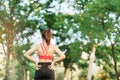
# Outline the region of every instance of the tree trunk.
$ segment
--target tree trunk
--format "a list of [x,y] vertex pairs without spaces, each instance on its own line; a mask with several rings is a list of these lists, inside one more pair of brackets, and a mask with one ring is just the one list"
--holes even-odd
[[16,72],[15,65],[16,67],[15,60],[16,62],[15,53],[13,53],[12,56],[13,56],[12,61],[12,80],[16,80],[15,74]]
[[8,46],[7,49],[6,59],[5,72],[5,80],[9,80],[9,67],[10,55],[10,48]]
[[[25,77],[23,75],[25,74],[18,74],[21,73],[21,69],[23,69],[21,63],[18,64],[19,68],[18,66],[17,71],[18,79],[16,80],[27,80],[22,78]],[[18,62],[19,62],[19,61],[18,60]]]
[[27,74],[27,80],[30,80],[30,71],[28,69]]
[[23,70],[24,74],[23,75],[23,80],[26,80],[26,72],[24,68]]
[[119,80],[119,78],[117,68],[117,63],[114,51],[114,44],[112,44],[112,55],[114,63],[114,68],[116,75],[116,79]]
[[71,80],[73,80],[73,73],[71,68]]
[[67,80],[67,70],[69,69],[65,68],[64,73],[64,80]]
[[72,69],[73,63],[71,66],[71,80],[73,80],[73,73]]
[[88,69],[87,80],[91,80],[92,76],[92,71],[93,65],[92,67],[93,64],[95,55],[96,47],[93,47],[91,51],[90,58],[89,66]]
[[[18,79],[16,80],[21,80],[21,74],[18,73],[20,73],[20,69],[19,67],[17,72],[18,74]],[[20,65],[20,67],[21,67],[21,66]]]
[[15,71],[16,73],[15,68],[15,61],[13,59],[12,66],[12,80],[16,80],[15,75]]

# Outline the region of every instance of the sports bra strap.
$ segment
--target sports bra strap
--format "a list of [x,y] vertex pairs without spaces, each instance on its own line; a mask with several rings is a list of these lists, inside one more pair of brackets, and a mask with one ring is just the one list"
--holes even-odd
[[45,54],[45,56],[50,54],[48,54],[49,45],[46,46],[42,43],[40,44],[42,49],[42,54],[40,54],[44,56]]
[[39,59],[43,59],[47,60],[45,59],[52,60],[53,55],[49,54],[48,50],[50,46],[51,45],[46,45],[46,46],[42,43],[40,44],[42,51],[42,52],[39,56],[38,55]]

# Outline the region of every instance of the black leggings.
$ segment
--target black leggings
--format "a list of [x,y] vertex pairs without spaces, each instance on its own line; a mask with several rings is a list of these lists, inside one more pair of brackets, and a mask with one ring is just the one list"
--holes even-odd
[[49,66],[52,64],[50,62],[46,63],[39,63],[37,64],[41,66],[40,69],[35,71],[35,75],[34,80],[54,80],[54,71],[50,69],[49,70]]

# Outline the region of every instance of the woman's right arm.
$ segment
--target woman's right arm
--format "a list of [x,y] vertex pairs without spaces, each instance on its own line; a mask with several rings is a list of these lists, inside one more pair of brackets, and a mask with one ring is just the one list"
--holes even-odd
[[54,48],[56,53],[60,56],[59,57],[53,61],[55,63],[60,61],[64,59],[65,59],[66,56],[64,54],[56,45]]
[[66,58],[65,57],[65,56],[63,52],[56,46],[54,46],[54,49],[55,51],[59,56],[57,59],[53,60],[51,65],[50,69],[54,70],[54,65],[55,63],[60,61]]

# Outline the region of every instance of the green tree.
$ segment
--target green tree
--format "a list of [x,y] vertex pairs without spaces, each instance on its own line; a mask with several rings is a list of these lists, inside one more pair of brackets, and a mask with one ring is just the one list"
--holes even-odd
[[[29,36],[30,35],[34,32],[36,28],[36,23],[37,23],[34,19],[34,23],[32,19],[31,21],[29,18],[30,13],[33,11],[33,5],[36,3],[32,2],[28,2],[31,4],[29,5],[25,5],[27,4],[23,3],[19,0],[11,0],[7,1],[1,0],[0,3],[0,29],[1,27],[0,35],[1,41],[0,41],[3,46],[4,51],[5,55],[6,59],[5,57],[6,62],[5,75],[5,80],[9,80],[9,73],[10,65],[9,67],[10,61],[11,59],[15,59],[11,61],[13,61],[13,64],[16,58],[14,57],[15,53],[12,49],[12,48],[18,40],[22,34]],[[25,30],[29,30],[29,35],[28,32],[24,33]],[[12,55],[12,57],[10,60],[10,56]],[[15,68],[15,66],[12,67]],[[29,11],[28,9],[29,7]],[[22,4],[24,5],[21,5]]]
[[[53,1],[54,0],[46,1],[46,3],[41,3],[41,1],[32,0],[34,1],[29,0],[27,3],[25,1],[19,0],[6,0],[8,1],[1,0],[0,3],[0,34],[0,42],[3,46],[4,51],[6,59],[5,58],[6,63],[5,74],[5,80],[9,80],[10,78],[9,69],[10,71],[10,65],[15,63],[19,54],[16,54],[15,50],[13,49],[15,44],[20,44],[24,41],[25,37],[27,39],[29,39],[29,36],[33,34],[36,30],[37,29],[41,31],[46,28],[50,26],[47,25],[46,27],[44,23],[45,22],[42,16],[46,14],[48,12],[49,14],[48,8],[51,8],[51,6],[50,6]],[[12,80],[16,80],[15,79],[14,73],[12,76],[14,76]],[[21,63],[21,59],[17,61],[19,62],[17,63]],[[14,65],[12,70],[15,70],[15,65]],[[46,11],[42,13],[41,12],[42,10]],[[43,19],[43,23],[40,22],[40,25],[39,22],[40,21],[42,21]],[[19,78],[22,75],[18,75]],[[30,42],[29,40],[26,41]],[[62,2],[61,0],[60,4]],[[12,56],[12,58],[9,57]],[[41,17],[40,19],[38,18]],[[22,70],[17,70],[20,71]]]
[[[113,33],[114,35],[115,33],[114,41],[116,44],[116,40],[119,41],[118,34],[119,36],[119,27],[115,25],[120,25],[118,24],[119,12],[119,8],[118,10],[119,3],[118,5],[119,1],[118,0],[114,1],[111,1],[111,2],[107,0],[98,1],[94,1],[94,0],[93,1],[86,3],[86,5],[84,9],[83,13],[81,13],[79,18],[80,23],[79,24],[81,33],[82,33],[83,38],[88,40],[88,42],[89,42],[93,45],[99,44],[100,45],[107,39],[108,39],[112,42]],[[114,46],[115,46],[113,42],[112,44],[111,42],[112,50],[112,56],[114,60],[114,69],[116,73],[117,79],[118,80],[119,80],[117,74],[118,76],[118,73],[116,67],[116,59],[114,51]],[[114,19],[112,16],[113,14],[115,17]],[[91,80],[91,78],[90,76],[88,80]],[[78,18],[77,19],[78,21]]]

